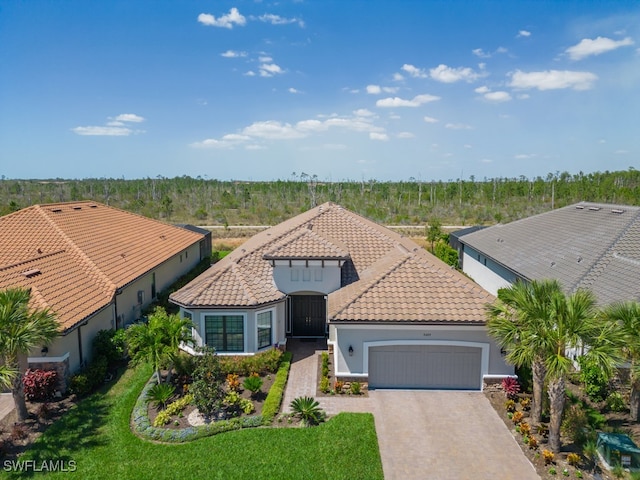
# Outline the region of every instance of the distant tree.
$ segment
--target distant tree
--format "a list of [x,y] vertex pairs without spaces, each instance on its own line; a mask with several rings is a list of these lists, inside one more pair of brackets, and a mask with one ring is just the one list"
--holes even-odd
[[430,243],[431,247],[431,252],[434,252],[434,246],[436,241],[442,237],[442,228],[441,222],[436,218],[432,218],[429,222],[427,230],[427,239]]

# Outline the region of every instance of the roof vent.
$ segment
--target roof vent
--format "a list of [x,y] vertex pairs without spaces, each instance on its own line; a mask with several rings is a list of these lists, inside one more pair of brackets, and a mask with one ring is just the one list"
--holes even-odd
[[38,254],[42,254],[42,252],[43,252],[41,248],[38,248],[37,251]]
[[74,205],[73,210],[81,210],[82,207],[80,206],[75,206]]
[[62,212],[62,209],[60,208],[55,208],[51,210],[52,212],[57,213]]
[[575,208],[579,210],[583,210],[584,208],[584,206],[580,205],[576,205],[576,207]]
[[313,226],[313,223],[309,223],[307,226],[308,230],[312,230]]
[[557,262],[553,261],[551,263],[551,267],[555,267],[556,263]]
[[166,237],[163,233],[159,238],[163,240],[166,240]]
[[616,214],[621,214],[625,212],[625,210],[623,209],[613,209],[612,208],[611,213]]
[[23,275],[27,278],[31,278],[35,276],[39,275],[42,273],[41,270],[36,268],[36,269],[29,270],[22,272],[22,276]]
[[597,211],[601,210],[601,207],[592,206],[588,208],[590,211]]
[[88,206],[91,208],[97,208],[97,205],[93,204]]
[[577,259],[577,263],[581,263],[581,262],[583,258],[580,256],[578,256]]

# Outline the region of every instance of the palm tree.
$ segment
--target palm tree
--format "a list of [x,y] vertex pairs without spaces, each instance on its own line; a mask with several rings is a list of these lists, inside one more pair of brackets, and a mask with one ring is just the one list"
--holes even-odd
[[553,452],[561,451],[560,430],[566,397],[566,377],[574,368],[573,359],[569,357],[569,352],[582,348],[586,351],[584,355],[588,361],[602,369],[605,374],[610,376],[619,360],[617,349],[620,343],[620,331],[613,323],[600,320],[597,315],[595,295],[587,290],[579,290],[569,295],[561,294],[555,295],[553,301],[553,314],[547,327],[544,339],[548,384],[548,393],[550,404],[549,447]]
[[24,393],[22,379],[28,365],[28,354],[33,349],[50,344],[59,333],[59,326],[55,315],[47,309],[35,309],[29,307],[31,293],[29,289],[17,288],[10,288],[0,292],[0,352],[4,359],[4,367],[3,381],[10,380],[13,397],[17,412],[18,421],[24,421],[28,415]]
[[182,318],[175,314],[169,316],[163,307],[157,307],[150,316],[147,324],[136,324],[127,329],[127,340],[129,351],[134,362],[146,360],[150,362],[154,368],[158,383],[161,383],[160,366],[165,359],[177,354],[179,347],[181,343],[191,343],[189,332],[192,324],[189,320]]
[[542,414],[542,399],[547,368],[544,355],[545,346],[542,342],[549,320],[552,314],[552,300],[554,296],[561,293],[561,286],[557,281],[553,280],[533,281],[527,283],[519,281],[507,288],[499,289],[496,302],[486,306],[488,320],[487,324],[488,332],[507,353],[506,360],[517,367],[532,367],[533,397],[530,416],[532,425],[540,423]]
[[606,320],[613,322],[620,328],[624,339],[620,349],[622,356],[630,361],[631,365],[631,370],[630,415],[634,421],[640,420],[640,303],[630,301],[613,304],[605,308],[602,312],[602,317]]

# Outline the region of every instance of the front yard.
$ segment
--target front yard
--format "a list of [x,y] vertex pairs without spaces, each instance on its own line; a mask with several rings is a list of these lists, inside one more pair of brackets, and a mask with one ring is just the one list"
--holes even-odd
[[[163,444],[146,441],[133,434],[130,427],[131,412],[141,390],[151,374],[150,367],[128,369],[112,387],[88,397],[47,430],[19,460],[35,460],[35,466],[45,461],[62,460],[75,463],[76,473],[83,479],[101,478],[138,479],[171,479],[216,478],[223,479],[246,478],[290,478],[294,479],[337,478],[383,478],[382,469],[373,417],[369,414],[339,414],[320,426],[312,428],[252,428],[229,432],[182,444]],[[10,478],[26,476],[22,473],[7,473]],[[54,473],[49,477],[64,476],[69,473]],[[44,475],[30,471],[31,476]]]

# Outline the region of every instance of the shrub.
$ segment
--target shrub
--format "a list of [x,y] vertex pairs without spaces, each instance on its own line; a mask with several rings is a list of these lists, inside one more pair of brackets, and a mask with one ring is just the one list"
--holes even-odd
[[255,407],[252,401],[248,399],[244,398],[243,397],[240,401],[239,405],[241,410],[247,415],[255,411]]
[[165,410],[164,410],[160,412],[159,412],[155,419],[154,418],[153,426],[156,427],[160,427],[165,425],[169,423],[171,415]]
[[342,381],[336,380],[334,383],[334,391],[337,393],[343,393],[342,388],[343,390],[344,384],[344,382]]
[[354,395],[358,395],[361,394],[361,386],[360,382],[351,382],[350,387],[350,393]]
[[89,381],[91,390],[96,388],[103,384],[107,373],[108,367],[108,362],[105,356],[96,356],[92,362],[90,363],[85,372]]
[[243,383],[243,387],[248,390],[251,391],[253,395],[257,394],[261,390],[263,383],[263,379],[258,376],[252,376],[246,377]]
[[330,382],[328,377],[324,375],[321,379],[319,389],[324,393],[329,393],[330,389]]
[[569,465],[574,466],[574,467],[578,465],[580,461],[580,456],[577,454],[572,452],[567,455],[567,461]]
[[607,397],[606,402],[607,409],[614,412],[621,412],[626,410],[626,403],[622,395],[618,392],[613,392]]
[[193,374],[196,367],[196,357],[182,351],[173,357],[174,367],[178,376],[181,377],[191,377]]
[[100,330],[94,338],[92,343],[94,356],[104,356],[107,360],[108,364],[112,364],[123,358],[125,351],[125,329],[116,330],[110,329],[108,330]]
[[458,259],[458,251],[450,246],[444,241],[441,240],[435,243],[434,250],[434,255],[443,261],[450,266],[456,268],[459,266]]
[[24,392],[27,399],[33,401],[47,400],[53,398],[56,389],[58,378],[58,373],[54,370],[28,369],[23,376],[23,382]]
[[193,402],[193,394],[188,394],[183,397],[168,405],[165,411],[171,415],[175,415],[181,412],[191,403]]
[[291,401],[290,405],[292,412],[299,416],[301,419],[302,423],[308,426],[315,425],[324,420],[324,413],[319,404],[313,397],[298,397]]
[[75,394],[80,397],[87,395],[91,390],[91,385],[88,378],[86,374],[80,374],[73,375],[70,379],[69,384],[69,389],[71,393]]
[[169,400],[175,393],[175,387],[172,385],[164,383],[160,383],[153,386],[147,393],[147,399],[155,404],[156,408],[164,408]]
[[292,353],[290,352],[285,352],[282,357],[281,363],[274,382],[266,398],[262,408],[263,423],[267,424],[271,423],[279,409],[287,380],[289,372]]
[[516,410],[516,402],[512,399],[510,399],[505,402],[505,408],[507,412],[515,412]]
[[537,439],[533,436],[531,436],[528,438],[528,442],[527,442],[530,449],[534,450],[538,448],[538,443]]
[[231,374],[236,374],[246,376],[253,372],[258,372],[262,374],[272,373],[276,372],[283,355],[281,351],[277,349],[271,349],[252,356],[227,356],[220,358],[220,367],[221,371],[224,375]]
[[609,388],[609,380],[602,369],[600,368],[592,362],[588,361],[585,357],[579,357],[578,362],[580,366],[580,377],[584,385],[585,392],[590,399],[595,402],[599,402],[605,399],[607,396]]
[[589,425],[589,421],[585,411],[579,403],[574,405],[571,405],[565,410],[561,427],[561,431],[562,435],[566,436],[569,440],[580,443],[584,440]]
[[531,399],[529,398],[521,398],[519,402],[523,410],[528,411],[530,410],[531,406]]
[[221,370],[219,360],[212,349],[204,349],[202,356],[197,359],[197,365],[193,376],[194,380],[190,387],[190,391],[194,398],[193,402],[203,415],[210,415],[220,410],[222,406],[225,393],[219,379],[221,375]]
[[520,433],[524,436],[529,436],[531,432],[531,428],[529,424],[526,422],[521,422],[520,425]]
[[227,374],[226,379],[227,386],[229,390],[234,391],[238,391],[240,387],[239,375],[230,373],[231,374]]
[[501,386],[506,395],[510,399],[515,400],[520,392],[520,385],[515,377],[507,377],[502,380]]
[[557,471],[555,467],[551,467],[548,471],[549,474],[552,475],[556,475],[557,473]]
[[512,417],[511,420],[512,420],[514,424],[516,424],[520,423],[524,416],[522,412],[518,411],[516,412],[514,412]]
[[547,465],[551,464],[554,460],[555,456],[553,452],[547,449],[542,450],[542,454],[545,465]]

